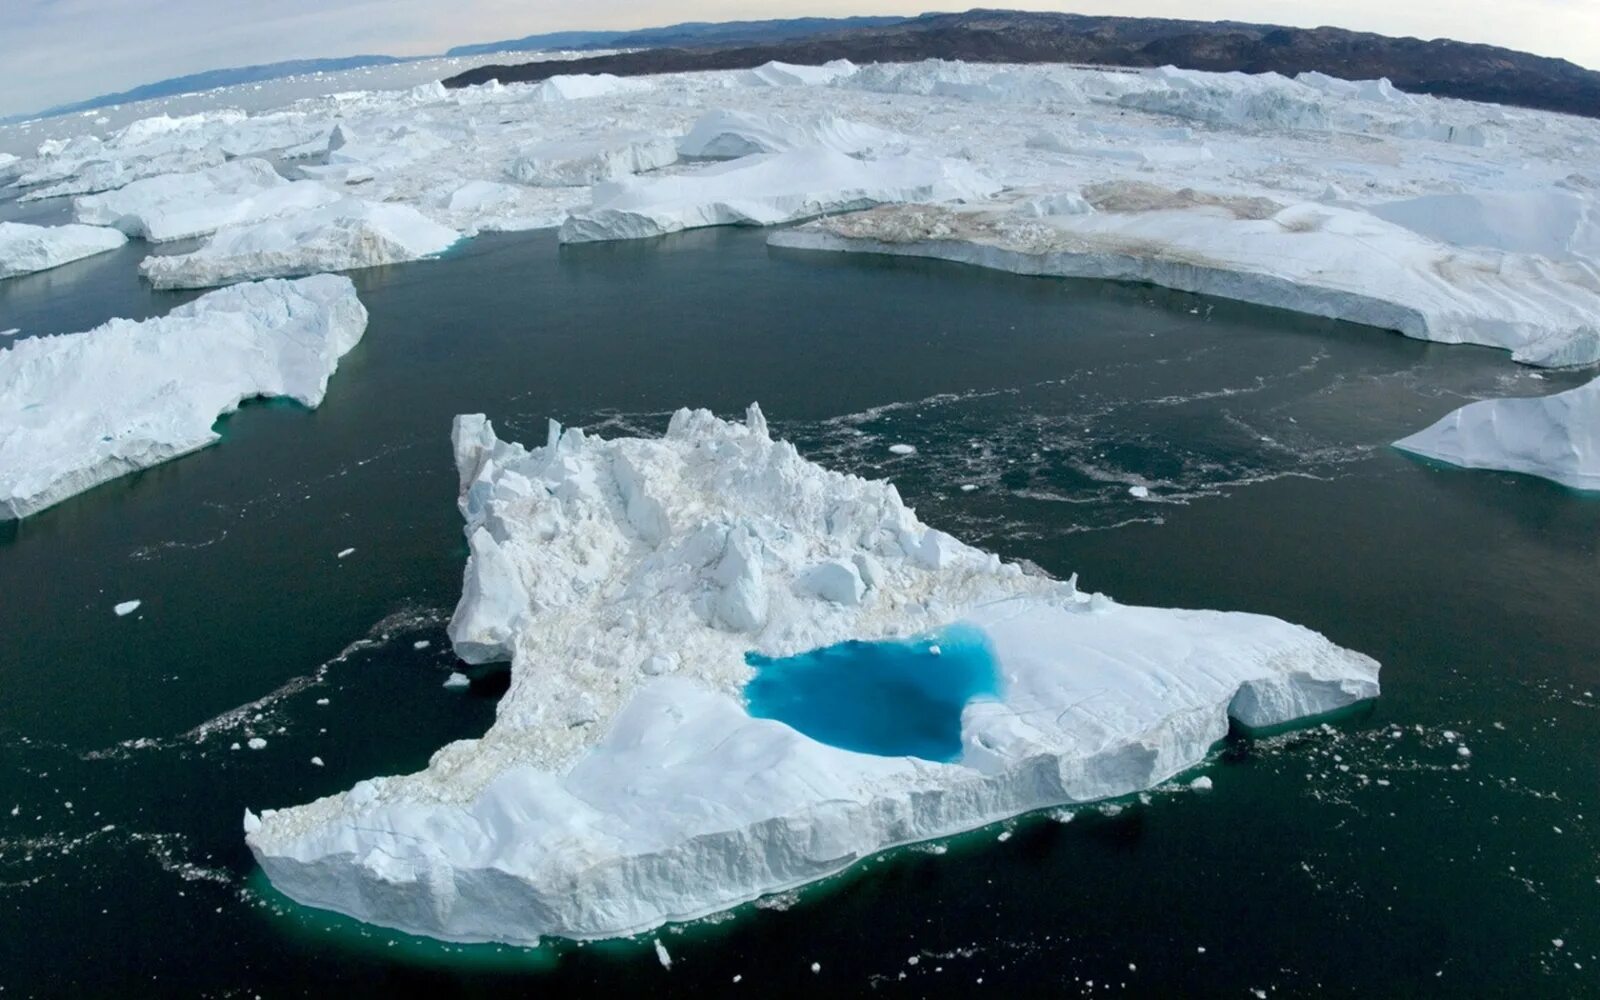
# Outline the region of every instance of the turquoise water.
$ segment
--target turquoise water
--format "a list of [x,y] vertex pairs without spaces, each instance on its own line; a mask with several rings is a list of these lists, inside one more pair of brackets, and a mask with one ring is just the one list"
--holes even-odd
[[779,659],[750,652],[745,660],[759,672],[744,690],[751,716],[781,721],[818,741],[847,750],[883,756],[912,756],[949,763],[961,756],[961,716],[964,706],[975,698],[1000,694],[996,659],[984,633],[975,627],[954,624],[930,636],[904,640],[850,641]]

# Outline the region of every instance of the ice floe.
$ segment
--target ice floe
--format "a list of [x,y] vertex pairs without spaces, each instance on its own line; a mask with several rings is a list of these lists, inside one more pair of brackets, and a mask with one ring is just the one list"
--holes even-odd
[[860,160],[832,149],[808,148],[785,153],[753,155],[673,176],[627,179],[595,186],[591,206],[573,212],[562,226],[560,237],[566,243],[651,237],[697,227],[721,225],[774,225],[824,214],[898,201],[943,201],[983,197],[997,192],[1000,186],[962,161],[902,155],[873,160]]
[[1083,192],[1094,211],[1042,216],[1007,202],[961,207],[899,205],[825,219],[772,236],[771,243],[782,247],[934,257],[1027,274],[1137,281],[1391,329],[1419,339],[1500,347],[1524,363],[1549,366],[1585,364],[1600,360],[1600,272],[1584,262],[1442,244],[1365,212],[1316,203],[1281,204],[1269,198],[1224,195],[1123,180],[1089,187]]
[[356,198],[346,198],[285,218],[220,229],[199,249],[187,254],[147,257],[140,270],[156,288],[200,288],[270,277],[287,277],[400,263],[443,252],[460,239],[458,232],[436,223],[407,205],[375,203]]
[[87,332],[25,339],[0,350],[0,520],[21,518],[113,478],[175,458],[217,441],[216,419],[255,397],[290,397],[309,407],[319,405],[338,360],[360,340],[368,318],[348,278],[320,275],[291,282],[279,280],[239,285],[209,293],[160,317],[139,322],[116,319]]
[[0,279],[37,272],[118,248],[127,242],[127,236],[115,228],[74,224],[58,226],[41,226],[10,222],[0,222]]
[[73,202],[76,219],[83,223],[114,226],[133,237],[162,242],[207,235],[228,225],[244,225],[318,208],[341,197],[329,187],[310,181],[291,182],[278,174],[267,160],[244,158],[201,171],[160,175],[133,182],[115,191],[79,197]]
[[1545,397],[1493,399],[1471,403],[1453,412],[1430,427],[1395,443],[1397,448],[1467,468],[1504,470],[1540,476],[1580,490],[1600,491],[1600,378],[1577,388]]
[[[437,938],[531,943],[546,935],[589,938],[638,933],[819,879],[886,848],[979,827],[1025,811],[1125,794],[1158,784],[1198,763],[1234,719],[1251,726],[1279,724],[1376,696],[1378,664],[1301,627],[1253,614],[1129,608],[976,550],[918,521],[891,485],[824,470],[771,436],[757,407],[739,424],[683,409],[662,438],[603,440],[552,424],[545,445],[530,450],[500,439],[483,416],[457,417],[453,435],[470,556],[450,638],[468,662],[510,657],[512,683],[486,736],[445,746],[421,774],[374,779],[305,806],[245,814],[246,841],[276,886],[296,900]],[[992,659],[999,694],[956,705],[957,755],[952,762],[845,750],[748,711],[740,693],[753,674],[746,656],[785,657],[841,642],[925,636],[957,628]],[[948,640],[940,665],[961,661]]]

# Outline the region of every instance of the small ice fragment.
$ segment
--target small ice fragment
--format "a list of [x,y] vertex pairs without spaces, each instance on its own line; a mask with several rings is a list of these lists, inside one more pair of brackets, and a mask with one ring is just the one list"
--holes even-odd
[[470,686],[470,680],[466,675],[459,672],[452,672],[442,684],[447,689],[462,689]]
[[233,742],[230,746],[229,750],[236,751],[241,749],[241,745],[237,742]]
[[1010,831],[1003,831],[997,836],[997,841],[1002,842],[1008,841],[1012,835]]
[[1203,946],[1197,946],[1197,953],[1203,954],[1206,952],[1206,948]]
[[1194,790],[1199,791],[1210,791],[1213,787],[1213,781],[1207,776],[1202,775],[1189,782],[1189,787]]
[[907,964],[911,966],[916,966],[920,960],[918,956],[912,955],[907,960]]
[[1128,493],[1132,496],[1140,499],[1149,498],[1150,492],[1146,486],[1139,485],[1129,487]]
[[810,967],[813,974],[820,973],[821,967],[820,963],[816,962],[813,962]]
[[117,603],[113,609],[115,614],[119,617],[126,616],[139,608],[143,604],[141,600],[136,599]]
[[416,650],[425,650],[431,646],[431,642],[428,640],[420,640],[413,643],[413,648]]
[[978,487],[974,484],[963,484],[959,487],[962,492],[970,492],[975,491]]
[[0,332],[0,337],[13,337],[21,332],[20,328],[11,328],[1,331]]
[[267,741],[263,738],[255,737],[248,740],[247,745],[250,750],[259,750],[266,747]]
[[928,649],[929,654],[933,656],[942,656],[942,648],[937,644],[931,644]]
[[330,699],[324,697],[316,700],[316,704],[319,706],[326,706],[330,704]]
[[355,552],[355,548],[347,548],[340,551],[336,554],[336,558],[341,560],[349,556]]
[[742,974],[737,974],[732,977],[732,982],[736,984],[742,982]]
[[20,812],[20,805],[14,805],[13,809],[10,812],[10,816],[15,817],[19,816]]
[[1462,757],[1471,757],[1471,751],[1468,747],[1463,745],[1458,747],[1457,750],[1458,755]]
[[670,970],[672,964],[672,960],[668,951],[659,939],[654,939],[654,949],[658,960],[664,969]]
[[310,758],[310,763],[315,766],[320,767],[324,766],[323,760],[318,756],[314,756]]
[[897,443],[890,446],[888,450],[893,454],[905,456],[915,454],[917,450],[915,446],[903,443]]
[[1556,949],[1560,949],[1564,947],[1564,940],[1560,938],[1552,939],[1552,944]]

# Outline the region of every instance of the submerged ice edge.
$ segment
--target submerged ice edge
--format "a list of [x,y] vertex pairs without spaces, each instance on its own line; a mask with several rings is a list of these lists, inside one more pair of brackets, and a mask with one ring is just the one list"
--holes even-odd
[[[247,842],[274,885],[296,900],[431,937],[530,943],[542,937],[605,938],[699,916],[827,876],[893,845],[945,836],[1039,808],[1118,796],[1150,787],[1203,760],[1233,718],[1252,726],[1286,722],[1376,696],[1378,664],[1302,628],[1258,615],[1131,608],[1008,564],[921,524],[890,485],[827,471],[773,438],[756,406],[739,425],[687,409],[674,415],[665,438],[602,440],[553,424],[543,448],[501,442],[483,417],[458,417],[454,437],[471,556],[451,634],[457,653],[473,661],[512,658],[512,683],[487,734],[440,749],[424,773],[359,782],[351,791],[294,808],[247,814]],[[959,763],[857,753],[821,743],[780,722],[751,717],[740,695],[751,674],[745,655],[786,656],[848,640],[927,634],[954,621],[980,630],[994,650],[999,697],[967,700],[961,710]]]

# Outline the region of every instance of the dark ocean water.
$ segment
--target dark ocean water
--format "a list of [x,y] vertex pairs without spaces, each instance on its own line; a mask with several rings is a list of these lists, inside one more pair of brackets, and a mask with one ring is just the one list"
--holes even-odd
[[[1556,392],[1593,373],[1531,374],[1495,351],[1423,344],[1386,333],[1146,288],[1020,278],[938,263],[769,253],[760,232],[704,231],[650,243],[558,249],[552,233],[482,237],[442,260],[356,274],[373,321],[317,411],[258,403],[223,421],[221,445],[82,495],[0,533],[0,983],[6,995],[176,995],[717,993],[1271,995],[1600,995],[1600,500],[1527,477],[1432,467],[1387,446],[1474,396]],[[805,455],[834,468],[892,479],[926,522],[1129,603],[1249,610],[1296,620],[1383,662],[1383,698],[1326,728],[1226,741],[1206,768],[1213,791],[1172,790],[895,852],[818,887],[658,936],[675,961],[663,970],[649,940],[522,950],[434,945],[287,904],[260,880],[240,834],[242,810],[300,803],[372,775],[418,769],[441,744],[484,731],[506,679],[481,673],[467,693],[441,689],[455,663],[444,635],[465,562],[447,432],[455,413],[487,412],[503,437],[542,442],[547,416],[606,434],[659,433],[680,404],[736,415],[753,399]],[[31,335],[82,329],[109,317],[156,315],[189,298],[140,286],[137,247],[0,285],[0,325]],[[135,597],[143,607],[119,619],[111,605]]]

